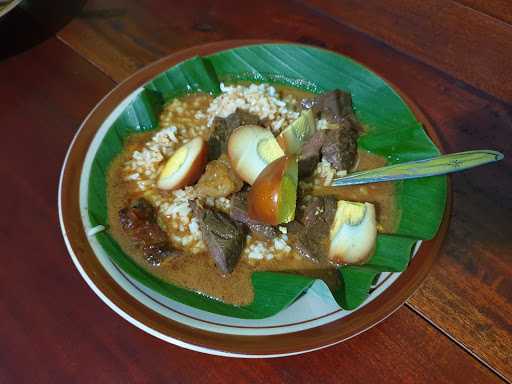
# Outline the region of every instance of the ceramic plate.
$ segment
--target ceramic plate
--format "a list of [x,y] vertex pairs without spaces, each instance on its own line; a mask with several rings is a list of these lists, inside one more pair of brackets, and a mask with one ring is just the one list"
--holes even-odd
[[[170,68],[197,55],[206,56],[237,47],[246,46],[240,51],[231,51],[230,60],[247,60],[243,56],[262,46],[250,41],[225,41],[192,48],[171,55],[139,71],[116,87],[96,106],[83,123],[70,146],[63,166],[59,188],[59,211],[62,230],[67,247],[75,265],[92,290],[114,311],[139,328],[163,340],[189,349],[219,355],[245,357],[274,357],[302,353],[335,344],[361,333],[384,319],[400,307],[419,285],[426,275],[434,262],[446,230],[449,209],[442,210],[438,220],[442,222],[433,240],[416,242],[408,268],[402,272],[381,272],[372,284],[367,299],[355,310],[342,309],[322,281],[316,281],[296,300],[275,315],[260,319],[229,316],[222,312],[209,311],[205,306],[192,306],[147,284],[113,261],[109,250],[96,237],[87,235],[93,226],[89,212],[89,182],[94,160],[105,137],[117,119],[144,89],[144,85]],[[281,44],[269,49],[280,60],[292,60],[294,52],[321,55],[326,51],[299,45]],[[439,144],[431,125],[415,104],[395,88],[395,92],[417,121],[421,123],[434,143]],[[328,52],[330,58],[341,63],[348,62],[343,56]],[[334,69],[325,67],[324,71],[335,77]],[[365,72],[371,73],[359,64],[349,61]],[[283,48],[283,56],[279,58],[278,46]],[[340,77],[340,88],[345,88],[344,79]],[[276,79],[280,73],[273,73]]]

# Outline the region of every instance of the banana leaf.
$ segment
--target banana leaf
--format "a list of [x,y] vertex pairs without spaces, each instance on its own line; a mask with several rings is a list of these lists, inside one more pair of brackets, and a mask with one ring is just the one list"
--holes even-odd
[[[195,57],[167,70],[146,84],[143,91],[131,102],[112,125],[96,153],[89,176],[88,197],[89,217],[92,225],[108,225],[106,186],[106,172],[112,159],[121,152],[124,140],[131,133],[158,129],[158,116],[165,103],[174,97],[193,92],[207,92],[214,95],[218,94],[220,82],[252,81],[286,85],[317,93],[339,88],[349,91],[352,95],[355,113],[367,131],[357,142],[361,148],[386,157],[391,164],[437,155],[439,152],[411,111],[400,97],[382,78],[349,58],[325,50],[290,44],[265,44],[232,49],[204,57]],[[368,297],[372,283],[381,272],[402,272],[409,263],[412,247],[417,240],[433,238],[438,229],[444,211],[447,185],[445,177],[433,177],[425,179],[409,180],[396,183],[396,200],[401,213],[396,232],[389,234],[379,234],[374,254],[366,265],[339,267],[341,286],[332,295],[343,309],[355,309]],[[289,273],[254,272],[252,278],[256,299],[249,305],[240,307],[226,304],[160,280],[147,272],[126,255],[107,232],[97,234],[97,239],[110,257],[125,273],[157,292],[182,303],[214,313],[240,318],[257,319],[274,315],[289,305],[312,285],[314,279]]]

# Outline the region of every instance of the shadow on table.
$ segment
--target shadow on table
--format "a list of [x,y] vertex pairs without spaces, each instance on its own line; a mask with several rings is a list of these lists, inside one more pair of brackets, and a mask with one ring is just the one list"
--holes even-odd
[[0,60],[18,54],[31,48],[41,43],[54,35],[75,17],[78,15],[86,2],[86,0],[24,0],[22,3],[0,19],[0,36],[2,36],[2,42],[0,45]]

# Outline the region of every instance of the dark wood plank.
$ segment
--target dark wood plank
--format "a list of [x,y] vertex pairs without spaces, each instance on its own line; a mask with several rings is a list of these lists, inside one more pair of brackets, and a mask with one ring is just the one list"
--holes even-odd
[[[424,284],[409,302],[414,307],[438,324],[442,324],[445,330],[467,345],[480,345],[486,348],[478,348],[478,353],[484,360],[491,361],[508,379],[512,378],[512,295],[512,277],[511,230],[507,224],[512,216],[511,183],[510,173],[512,148],[509,138],[512,133],[512,110],[494,105],[486,105],[450,123],[455,130],[445,137],[450,149],[500,146],[509,157],[500,166],[478,169],[453,177],[454,200],[452,226],[445,241],[445,247],[435,272],[429,276]],[[500,225],[505,225],[504,229],[499,229]]]
[[0,221],[0,235],[4,251],[4,262],[0,271],[0,382],[12,383],[99,382],[145,383],[168,382],[192,383],[204,381],[211,383],[247,382],[262,383],[297,382],[337,382],[366,383],[377,374],[388,382],[450,383],[461,379],[468,383],[489,383],[500,382],[498,377],[405,306],[381,325],[356,338],[332,348],[301,356],[279,359],[250,361],[208,356],[174,347],[146,334],[124,321],[97,298],[74,269],[61,237],[56,212],[56,191],[59,169],[67,147],[80,122],[92,107],[113,85],[109,79],[58,41],[50,40],[31,51],[0,63],[0,81],[4,91],[0,95],[0,124],[5,127],[0,154],[0,175],[4,183],[1,195],[5,202],[3,216],[9,219]]
[[54,36],[56,32],[69,22],[82,8],[86,0],[68,0],[64,2],[54,2],[24,1],[0,19],[0,36],[6,36],[0,47],[0,60],[25,51],[33,47]]
[[475,10],[479,11],[497,19],[501,20],[509,24],[512,24],[512,4],[507,0],[495,0],[491,1],[481,0],[455,0],[459,3],[472,8]]
[[[511,215],[512,203],[509,196],[512,188],[512,177],[509,172],[511,149],[509,137],[512,129],[510,108],[452,78],[334,21],[311,12],[299,5],[266,2],[238,7],[232,2],[213,2],[198,16],[199,1],[191,1],[179,7],[163,1],[149,2],[143,6],[134,1],[112,1],[107,2],[90,2],[85,17],[75,21],[60,33],[61,38],[92,61],[113,78],[122,79],[137,68],[172,51],[199,43],[238,37],[280,38],[318,45],[344,53],[362,62],[383,75],[419,103],[439,129],[444,143],[449,151],[487,147],[502,150],[508,157],[505,163],[459,175],[454,176],[454,212],[449,236],[439,264],[434,268],[427,282],[411,301],[411,305],[502,373],[512,378],[510,323],[512,316],[512,300],[507,285],[511,281],[512,273],[510,269],[512,242],[507,222]],[[171,13],[177,16],[171,20],[165,16]],[[101,14],[114,15],[100,18]]]
[[307,4],[319,12],[367,33],[401,51],[414,56],[420,60],[443,70],[455,77],[492,94],[508,102],[512,102],[512,73],[510,69],[510,53],[512,49],[512,26],[466,6],[452,1],[438,0],[347,0],[343,1],[327,0],[308,0]]

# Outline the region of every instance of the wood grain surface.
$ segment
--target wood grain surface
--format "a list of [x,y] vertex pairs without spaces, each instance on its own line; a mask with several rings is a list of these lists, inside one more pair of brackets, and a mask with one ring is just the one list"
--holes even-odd
[[[150,6],[133,1],[126,2],[123,9],[120,2],[110,1],[111,9],[99,2],[89,2],[83,17],[75,20],[58,34],[65,42],[92,61],[115,80],[123,79],[141,66],[172,51],[196,44],[234,37],[233,31],[244,30],[244,37],[280,38],[321,46],[344,53],[367,65],[394,83],[421,106],[437,126],[448,152],[488,147],[512,154],[509,138],[512,130],[512,114],[510,106],[440,71],[396,51],[320,13],[300,4],[264,2],[239,8],[232,2],[213,2],[198,16],[195,10],[200,5],[191,1],[187,7],[176,7],[166,2],[153,1]],[[509,229],[505,224],[512,215],[510,162],[510,154],[502,164],[454,176],[454,211],[451,226],[443,256],[420,291],[410,301],[410,305],[508,378],[512,378],[512,335],[511,256],[512,242]],[[171,19],[164,16],[171,13],[176,17]],[[250,22],[254,19],[261,20],[256,25]],[[376,16],[367,9],[371,17]]]
[[[357,29],[365,32],[384,42],[437,68],[441,69],[459,79],[488,92],[508,102],[512,102],[512,74],[510,70],[510,52],[512,48],[512,26],[483,12],[453,1],[441,0],[346,0],[342,1],[332,0],[307,0],[306,3],[315,11],[338,22],[345,23]],[[492,2],[474,1],[480,4],[482,10],[492,9],[500,14],[499,5],[494,6]]]
[[[497,52],[511,42],[486,29],[474,29],[489,38],[486,60],[498,60],[491,72],[460,71],[460,63],[475,63],[473,46],[452,37],[458,18],[468,17],[468,24],[486,28],[500,20],[502,33],[509,31],[506,2],[497,2],[495,8],[477,0],[466,0],[447,4],[455,11],[428,50],[411,37],[414,46],[400,46],[399,30],[421,37],[412,20],[423,21],[427,16],[411,15],[437,5],[436,1],[427,1],[412,12],[408,4],[395,2],[393,24],[376,22],[390,13],[355,2],[339,2],[340,7],[326,12],[325,3],[316,1],[306,4],[265,0],[240,6],[239,2],[189,0],[186,4],[161,0],[90,0],[80,16],[59,32],[58,36],[22,54],[0,62],[0,121],[3,131],[0,170],[6,187],[1,191],[6,203],[0,230],[6,262],[0,270],[0,383],[49,382],[312,382],[489,383],[502,381],[494,371],[508,380],[512,380],[512,239],[509,220],[512,216],[512,189],[511,160],[512,106],[499,100],[510,100],[510,76],[499,71],[499,56],[512,62],[511,50]],[[413,98],[433,121],[448,151],[488,147],[503,151],[508,158],[501,164],[453,176],[454,208],[450,231],[440,260],[421,289],[410,299],[409,304],[377,327],[341,345],[297,357],[249,361],[208,356],[174,347],[147,335],[122,320],[95,297],[72,266],[60,234],[56,210],[56,189],[59,171],[70,139],[91,108],[119,81],[147,63],[179,49],[215,40],[250,37],[283,39],[322,46],[349,55],[375,70]],[[344,3],[358,6],[353,20],[339,16]],[[378,25],[370,28],[355,25],[355,19],[362,23]],[[438,46],[451,40],[451,50]]]
[[509,24],[512,24],[512,6],[509,0],[495,0],[491,1],[483,0],[456,0],[457,2],[473,9],[484,14],[495,18],[503,21]]

